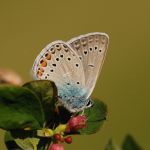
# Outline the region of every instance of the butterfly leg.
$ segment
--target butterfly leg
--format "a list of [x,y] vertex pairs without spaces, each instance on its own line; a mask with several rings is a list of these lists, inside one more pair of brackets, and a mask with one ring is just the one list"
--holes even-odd
[[81,116],[85,115],[84,114],[84,108],[81,113]]

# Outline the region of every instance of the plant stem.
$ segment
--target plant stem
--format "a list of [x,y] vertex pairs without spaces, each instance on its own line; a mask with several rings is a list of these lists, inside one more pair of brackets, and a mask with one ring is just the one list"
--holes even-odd
[[50,146],[51,141],[49,142],[45,145],[45,146],[44,150],[48,150]]

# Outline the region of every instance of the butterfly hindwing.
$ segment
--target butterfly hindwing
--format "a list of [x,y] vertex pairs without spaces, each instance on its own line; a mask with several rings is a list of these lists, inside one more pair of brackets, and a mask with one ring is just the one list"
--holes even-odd
[[96,82],[97,79],[102,67],[106,53],[106,52],[108,45],[108,41],[109,39],[107,34],[103,33],[95,32],[96,33],[91,33],[79,36],[74,38],[69,41],[68,42],[69,45],[76,51],[79,56],[79,57],[82,62],[84,70],[85,78],[85,84],[87,92],[87,98],[90,96],[95,86]]
[[33,66],[33,70],[34,78],[37,79],[44,79],[53,81],[56,85],[58,90],[58,96],[60,97],[60,101],[63,103],[66,108],[72,112],[78,111],[82,108],[83,108],[86,103],[86,99],[82,100],[79,99],[85,95],[85,80],[83,67],[82,62],[79,58],[76,52],[66,43],[62,41],[55,41],[46,46],[41,52],[36,59]]

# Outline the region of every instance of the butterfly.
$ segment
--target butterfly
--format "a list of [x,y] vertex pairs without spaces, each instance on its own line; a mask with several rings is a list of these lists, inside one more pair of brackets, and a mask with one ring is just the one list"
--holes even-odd
[[73,113],[81,111],[91,106],[92,105],[92,101],[90,97],[92,92],[94,88],[98,77],[102,68],[108,46],[109,41],[109,37],[106,33],[94,32],[95,33],[90,33],[73,38],[66,42],[60,40],[52,42],[45,47],[36,58],[32,68],[33,72],[33,77],[38,80],[49,80],[53,81],[56,85],[58,90],[58,101],[68,110]]

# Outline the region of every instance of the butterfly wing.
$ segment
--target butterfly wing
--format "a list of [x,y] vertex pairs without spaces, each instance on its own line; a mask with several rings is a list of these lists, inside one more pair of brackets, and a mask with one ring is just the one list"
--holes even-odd
[[84,70],[85,78],[85,84],[87,92],[87,93],[86,97],[89,98],[95,86],[96,82],[97,79],[100,72],[101,71],[105,56],[108,45],[109,39],[107,34],[103,33],[95,32],[96,33],[91,33],[79,36],[74,38],[69,41],[68,42],[69,45],[78,53],[79,57],[82,62]]
[[[68,100],[73,98],[71,97],[77,97],[77,96],[81,97],[84,95],[84,91],[83,94],[80,89],[84,89],[85,85],[85,80],[83,67],[82,63],[77,54],[68,44],[62,41],[55,41],[46,46],[41,52],[35,60],[33,67],[33,74],[35,79],[44,79],[54,81],[58,89],[59,95],[57,95],[61,97],[62,101],[67,106],[65,107],[70,107],[68,103],[72,103]],[[71,105],[76,105],[71,107],[77,107],[78,103],[73,101],[74,104],[69,104]],[[65,102],[66,96],[67,98],[66,102]]]

